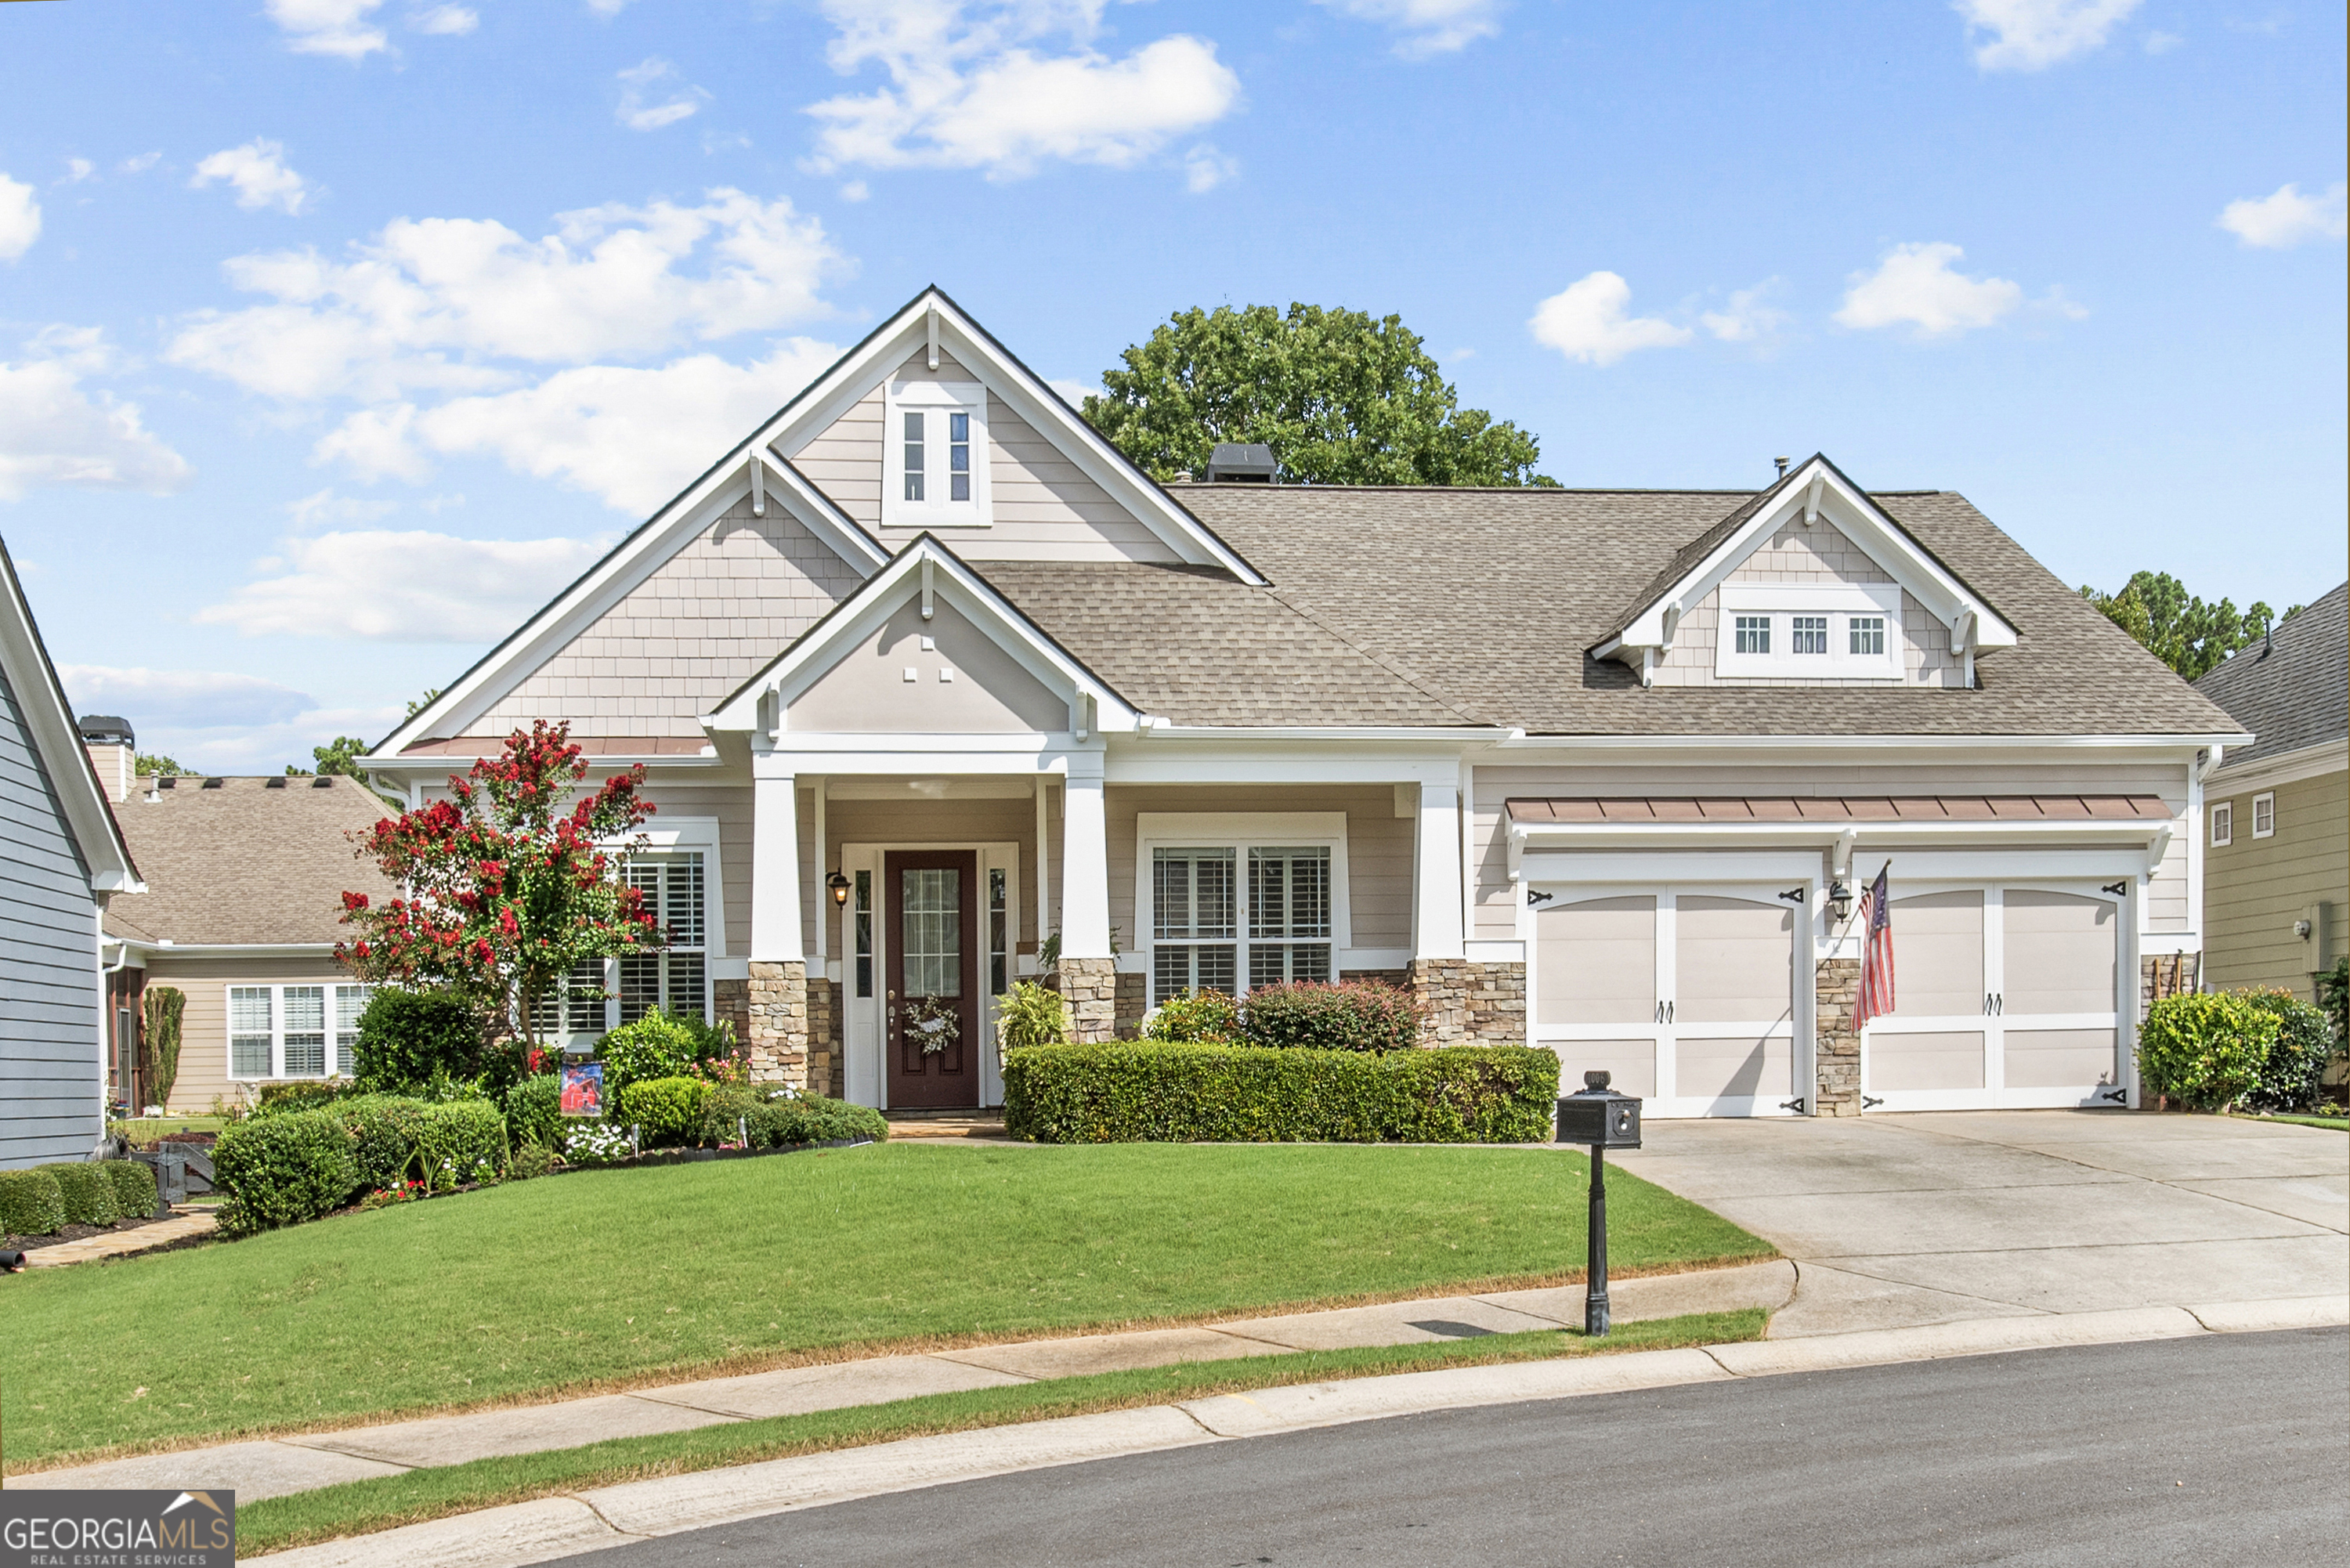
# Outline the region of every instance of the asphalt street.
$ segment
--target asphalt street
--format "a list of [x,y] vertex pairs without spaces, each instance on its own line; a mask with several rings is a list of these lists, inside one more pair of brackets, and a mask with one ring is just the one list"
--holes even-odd
[[746,1564],[1130,1564],[1187,1568],[1505,1563],[1632,1565],[2005,1564],[2124,1565],[2336,1563],[2350,1532],[2350,1333],[2328,1329],[2037,1351],[1414,1416],[1030,1472],[772,1516],[567,1560],[580,1568],[705,1568]]

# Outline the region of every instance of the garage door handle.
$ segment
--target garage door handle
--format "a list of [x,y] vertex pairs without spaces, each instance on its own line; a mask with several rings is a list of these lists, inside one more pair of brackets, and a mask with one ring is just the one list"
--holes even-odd
[[2003,993],[1986,993],[1983,1011],[1986,1016],[1998,1016],[2003,1012]]
[[1655,1022],[1660,1024],[1669,1024],[1673,1022],[1674,1005],[1670,1001],[1658,1002],[1656,1012]]

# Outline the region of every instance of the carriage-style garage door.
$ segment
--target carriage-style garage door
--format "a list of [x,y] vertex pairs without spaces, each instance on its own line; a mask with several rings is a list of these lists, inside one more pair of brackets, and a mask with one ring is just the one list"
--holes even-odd
[[1797,942],[1808,933],[1799,908],[1760,888],[1692,886],[1598,897],[1564,889],[1536,910],[1533,1037],[1560,1054],[1564,1089],[1578,1087],[1586,1069],[1610,1070],[1617,1089],[1644,1097],[1648,1116],[1785,1115],[1803,1087],[1796,1083],[1795,989]]
[[1862,1044],[1863,1090],[1887,1110],[2116,1106],[2123,1101],[2123,906],[2111,893],[2092,885],[2006,883],[1986,885],[1898,888],[1890,908],[1896,955],[1897,1009],[1865,1031]]

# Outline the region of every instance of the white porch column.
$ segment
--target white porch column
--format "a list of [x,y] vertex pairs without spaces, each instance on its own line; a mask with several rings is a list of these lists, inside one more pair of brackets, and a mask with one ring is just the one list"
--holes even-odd
[[755,962],[805,961],[797,846],[796,780],[794,774],[759,773],[754,779],[752,910],[750,959]]
[[1112,959],[1107,877],[1106,822],[1100,758],[1091,754],[1073,758],[1065,784],[1063,818],[1064,838],[1061,899],[1062,959]]
[[1461,792],[1456,783],[1424,783],[1419,785],[1419,808],[1416,838],[1414,953],[1417,959],[1459,960],[1464,956],[1461,838],[1458,813]]

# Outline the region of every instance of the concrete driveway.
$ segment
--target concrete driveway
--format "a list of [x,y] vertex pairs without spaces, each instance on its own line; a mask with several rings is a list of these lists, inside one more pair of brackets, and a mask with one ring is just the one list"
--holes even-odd
[[2350,1284],[2350,1137],[2335,1131],[2228,1118],[2120,1112],[2022,1111],[1875,1116],[1856,1119],[1650,1122],[1643,1149],[1619,1157],[1623,1168],[1712,1209],[1777,1244],[1799,1267],[1796,1299],[1773,1321],[1773,1338],[2009,1315],[2341,1295]]

